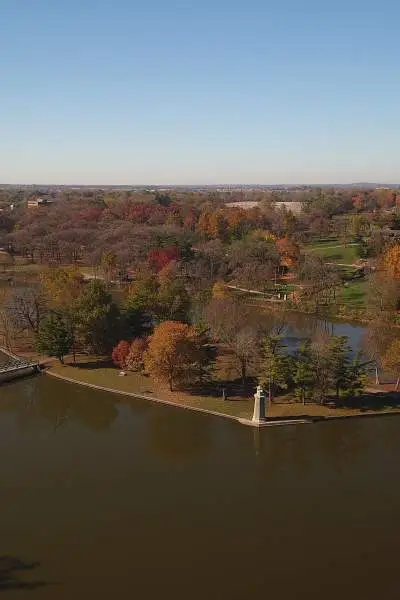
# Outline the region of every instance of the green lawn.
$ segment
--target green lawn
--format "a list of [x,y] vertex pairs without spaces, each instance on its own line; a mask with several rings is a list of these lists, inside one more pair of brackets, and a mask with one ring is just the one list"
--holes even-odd
[[[49,367],[51,371],[77,382],[87,383],[124,392],[135,393],[164,400],[181,405],[217,412],[224,415],[247,419],[251,419],[253,408],[253,397],[223,400],[219,397],[194,395],[184,392],[171,392],[165,387],[140,374],[130,373],[123,378],[118,375],[119,370],[106,363],[100,358],[80,357],[78,367],[70,364],[64,366],[54,363]],[[300,403],[293,402],[290,394],[278,398],[268,409],[268,415],[272,417],[302,417],[306,416],[321,417],[357,416],[371,410],[389,411],[394,408],[398,408],[398,401],[392,405],[386,405],[380,396],[372,396],[365,398],[359,407],[335,407],[330,405],[308,404],[304,406]],[[120,396],[120,401],[135,402],[134,398],[127,396]]]
[[130,371],[125,377],[118,376],[119,370],[99,359],[81,357],[75,367],[70,364],[64,366],[55,363],[51,366],[51,370],[61,375],[75,380],[124,392],[142,394],[146,396],[162,399],[171,402],[217,412],[224,414],[247,419],[252,418],[253,404],[251,396],[247,399],[243,398],[224,400],[220,397],[195,395],[190,393],[178,391],[171,393],[167,387],[156,382],[147,377]]
[[363,280],[356,280],[349,282],[341,288],[338,298],[339,303],[344,304],[349,307],[359,309],[364,308],[365,304],[365,298],[367,283],[367,281],[362,279]]
[[333,240],[329,242],[318,242],[311,244],[305,246],[305,250],[319,255],[329,262],[340,263],[350,265],[354,263],[359,258],[357,252],[359,244],[351,242],[345,246],[337,241]]

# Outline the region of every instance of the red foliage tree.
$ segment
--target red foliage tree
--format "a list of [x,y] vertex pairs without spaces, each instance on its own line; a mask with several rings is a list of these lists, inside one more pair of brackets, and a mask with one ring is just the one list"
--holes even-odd
[[167,266],[170,262],[179,260],[180,256],[179,248],[172,246],[167,248],[162,248],[151,250],[148,254],[148,261],[152,268],[157,272],[159,272]]
[[126,360],[129,354],[131,345],[128,341],[122,340],[114,348],[112,352],[112,360],[115,365],[120,368],[125,368],[126,364]]
[[298,261],[300,254],[300,249],[296,242],[291,239],[287,237],[278,240],[277,245],[278,251],[281,257],[282,263],[286,266],[291,266],[295,265]]

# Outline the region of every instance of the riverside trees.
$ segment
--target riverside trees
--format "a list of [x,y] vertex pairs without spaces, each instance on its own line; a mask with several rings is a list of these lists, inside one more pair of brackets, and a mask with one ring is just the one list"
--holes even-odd
[[342,398],[358,395],[362,391],[365,381],[365,367],[360,360],[360,356],[351,357],[351,349],[348,345],[348,338],[344,336],[333,336],[326,346],[314,345],[310,339],[305,340],[294,355],[288,355],[285,351],[285,346],[280,336],[270,336],[266,338],[264,345],[263,378],[264,385],[269,388],[271,401],[273,400],[276,390],[292,388],[297,399],[305,404],[307,400],[323,404],[329,398],[334,396],[337,403]]

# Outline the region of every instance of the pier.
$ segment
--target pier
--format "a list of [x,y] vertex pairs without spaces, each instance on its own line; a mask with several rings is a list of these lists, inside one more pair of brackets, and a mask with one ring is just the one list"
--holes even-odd
[[28,376],[40,371],[40,364],[27,358],[20,357],[1,347],[0,348],[0,384],[9,381],[23,377]]

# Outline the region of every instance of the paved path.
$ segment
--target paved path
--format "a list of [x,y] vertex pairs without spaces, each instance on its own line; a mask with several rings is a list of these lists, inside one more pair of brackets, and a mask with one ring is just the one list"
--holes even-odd
[[346,248],[350,246],[357,246],[360,244],[357,242],[353,242],[355,243],[349,243],[346,245],[343,244],[330,246],[318,246],[310,249],[313,250],[311,251],[320,249],[322,250],[329,249],[333,249],[342,248],[340,249]]

